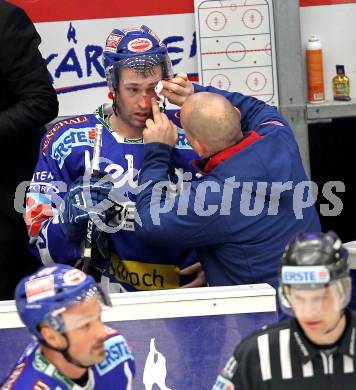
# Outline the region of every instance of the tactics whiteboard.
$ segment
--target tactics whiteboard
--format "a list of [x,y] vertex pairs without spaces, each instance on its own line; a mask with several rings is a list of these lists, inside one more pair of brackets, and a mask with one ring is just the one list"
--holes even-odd
[[272,0],[195,0],[195,19],[197,39],[197,51],[199,79],[204,86],[212,86],[231,91],[237,91],[247,95],[254,96],[272,105],[278,106],[277,71],[276,64],[274,30]]

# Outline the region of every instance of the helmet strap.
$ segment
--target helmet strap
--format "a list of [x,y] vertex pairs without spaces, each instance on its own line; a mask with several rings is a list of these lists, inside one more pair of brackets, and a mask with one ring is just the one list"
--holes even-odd
[[46,340],[42,339],[41,342],[43,344],[50,349],[51,349],[62,354],[66,361],[80,368],[82,368],[87,369],[91,367],[91,365],[87,366],[86,365],[82,365],[81,363],[71,356],[69,352],[70,344],[69,340],[65,332],[64,332],[60,334],[65,338],[67,343],[67,347],[65,348],[59,349],[61,348],[56,348],[48,344]]

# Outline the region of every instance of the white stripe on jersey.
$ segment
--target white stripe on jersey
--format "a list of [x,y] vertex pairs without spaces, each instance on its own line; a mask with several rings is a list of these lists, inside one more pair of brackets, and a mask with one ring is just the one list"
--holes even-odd
[[279,336],[280,353],[281,373],[283,379],[288,379],[292,378],[291,356],[290,353],[290,329],[288,328],[289,329],[284,329],[280,331]]
[[323,353],[321,352],[320,354],[322,358],[324,373],[326,376],[328,373],[328,361],[327,356]]
[[310,361],[302,365],[303,375],[303,377],[312,377],[314,374],[312,361],[310,359]]
[[271,371],[270,355],[269,344],[269,337],[267,333],[257,337],[258,348],[260,361],[260,365],[262,378],[263,382],[272,378]]
[[345,355],[343,355],[343,359],[344,373],[350,373],[354,372],[354,363],[353,359],[349,356]]
[[328,363],[329,368],[328,366],[329,370],[329,374],[333,374],[333,355],[329,355],[327,358],[328,360],[329,365]]
[[129,366],[129,362],[128,364],[127,360],[124,364],[124,372],[127,378],[127,385],[126,389],[129,390],[133,389],[132,388],[132,382],[133,376]]

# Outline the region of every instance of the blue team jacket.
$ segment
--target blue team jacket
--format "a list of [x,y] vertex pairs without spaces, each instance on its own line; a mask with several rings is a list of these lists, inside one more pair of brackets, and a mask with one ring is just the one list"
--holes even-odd
[[178,241],[184,247],[196,247],[199,258],[203,263],[208,283],[212,286],[257,283],[266,282],[277,288],[278,284],[278,272],[281,256],[288,241],[297,233],[305,231],[320,231],[319,217],[314,206],[304,207],[303,188],[306,188],[308,179],[304,170],[296,141],[288,124],[274,108],[254,98],[218,90],[211,87],[205,88],[195,85],[195,91],[210,91],[223,94],[240,110],[243,131],[246,136],[244,142],[254,133],[258,138],[250,143],[195,181],[171,202],[170,206],[163,209],[158,183],[167,177],[167,166],[172,151],[169,146],[158,143],[145,144],[145,156],[139,179],[139,186],[147,186],[137,196],[136,205],[142,224],[137,226],[139,236],[152,243],[169,246]]

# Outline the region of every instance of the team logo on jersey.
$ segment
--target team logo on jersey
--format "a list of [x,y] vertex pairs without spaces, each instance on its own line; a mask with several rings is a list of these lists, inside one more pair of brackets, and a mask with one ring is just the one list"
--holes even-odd
[[133,52],[143,52],[147,51],[153,47],[151,40],[150,40],[146,38],[138,38],[131,40],[128,44],[128,49]]

